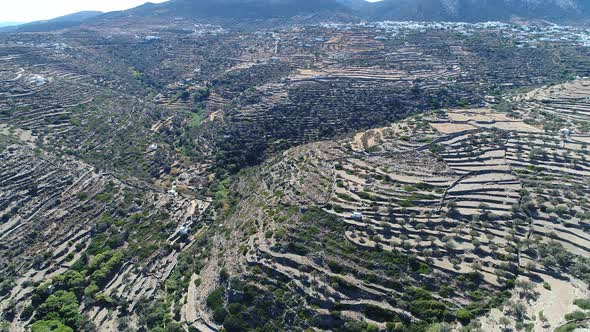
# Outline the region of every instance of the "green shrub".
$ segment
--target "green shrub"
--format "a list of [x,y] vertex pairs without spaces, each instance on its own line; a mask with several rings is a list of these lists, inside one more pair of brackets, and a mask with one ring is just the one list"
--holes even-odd
[[146,300],[148,299],[144,299],[138,303],[140,303],[138,310],[139,316],[139,322],[141,326],[145,327],[149,330],[152,330],[166,324],[171,321],[169,312],[170,310],[168,306],[163,302],[159,300],[151,301],[151,302]]
[[241,316],[242,315],[229,315],[224,319],[223,324],[224,327],[227,332],[239,332],[246,331],[248,326],[247,324]]
[[79,192],[77,195],[77,196],[80,201],[84,201],[88,199],[89,196],[88,193],[84,192]]
[[84,320],[79,311],[79,305],[75,293],[59,290],[47,298],[44,303],[37,308],[37,316],[43,320],[56,320],[61,322],[68,326],[81,328]]
[[95,299],[98,304],[105,307],[112,306],[115,302],[110,296],[104,293],[100,293],[96,295]]
[[340,274],[344,271],[344,267],[334,260],[328,259],[326,262],[331,271],[335,273]]
[[574,304],[582,309],[586,310],[590,310],[590,299],[576,299],[574,302]]
[[386,309],[381,308],[377,306],[372,305],[368,305],[364,308],[364,312],[366,316],[370,319],[375,321],[382,322],[392,321],[397,318],[396,314]]
[[213,310],[219,309],[219,308],[223,307],[224,303],[224,299],[225,291],[223,287],[218,287],[208,295],[207,300],[207,305]]
[[567,324],[559,327],[554,331],[557,332],[570,332],[575,330],[579,327],[578,324],[574,323],[569,323]]
[[238,303],[229,303],[226,308],[229,313],[233,315],[236,315],[244,311],[245,309],[245,308],[242,304]]
[[365,332],[368,325],[366,322],[358,321],[346,321],[342,329],[342,331],[347,332]]
[[447,308],[445,304],[441,302],[434,300],[415,300],[410,303],[410,312],[419,318],[427,320],[440,320],[444,318],[447,312]]
[[465,325],[474,318],[473,314],[468,310],[464,309],[461,309],[457,311],[456,316],[459,321],[464,325]]
[[429,291],[422,288],[417,287],[413,287],[407,290],[407,292],[408,296],[412,299],[417,300],[430,300],[432,299],[432,295]]
[[568,321],[575,320],[581,320],[586,318],[587,316],[584,312],[580,311],[574,311],[574,312],[566,314],[564,318]]
[[31,332],[73,332],[73,329],[65,325],[57,320],[40,320],[36,322],[31,326]]
[[95,284],[97,283],[91,282],[84,290],[84,295],[87,297],[92,297],[99,291],[99,287]]
[[220,323],[224,321],[228,315],[228,313],[224,306],[220,307],[219,307],[213,311],[213,318],[215,321]]
[[412,192],[416,191],[416,188],[414,186],[410,185],[406,185],[403,187],[404,191],[408,192]]
[[26,305],[21,313],[20,318],[23,321],[25,321],[29,319],[33,314],[35,309],[34,308],[32,305]]

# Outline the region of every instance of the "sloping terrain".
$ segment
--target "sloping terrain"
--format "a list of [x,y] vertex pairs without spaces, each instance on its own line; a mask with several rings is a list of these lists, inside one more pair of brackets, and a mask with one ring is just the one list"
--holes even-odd
[[[569,27],[531,28],[503,24],[401,23],[321,24],[248,32],[227,31],[226,27],[192,20],[124,16],[55,33],[20,33],[0,35],[0,304],[2,325],[16,331],[163,331],[290,331],[323,330],[328,331],[423,330],[463,325],[468,329],[500,330],[507,314],[509,326],[557,327],[567,319],[584,326],[587,273],[587,189],[588,82],[578,76],[589,76],[587,30]],[[573,299],[581,299],[580,313],[564,316],[575,309]],[[526,307],[510,305],[520,297],[529,299]]]
[[420,0],[416,1],[398,0],[385,0],[365,9],[368,16],[374,19],[427,21],[458,21],[471,22],[494,21],[509,21],[514,18],[562,21],[587,21],[590,9],[585,1],[540,0],[541,1],[513,0],[502,0],[498,1],[482,0]]
[[0,32],[21,32],[44,31],[59,30],[71,27],[79,26],[81,22],[97,16],[104,13],[97,11],[83,11],[58,17],[50,20],[38,21],[27,23],[8,24],[4,26],[0,26]]
[[[222,304],[213,303],[214,318],[228,326],[239,323],[249,327],[260,326],[254,319],[262,310],[271,324],[284,325],[286,321],[303,329],[310,326],[323,329],[348,331],[357,319],[371,323],[377,329],[416,328],[436,322],[460,321],[474,329],[481,325],[473,319],[496,307],[512,318],[505,325],[530,325],[534,329],[556,328],[565,322],[564,316],[575,309],[573,299],[588,297],[587,287],[575,285],[588,282],[589,248],[586,233],[590,210],[588,203],[588,126],[590,119],[583,111],[587,105],[587,95],[590,81],[577,81],[563,85],[534,91],[525,97],[519,96],[495,109],[485,108],[445,109],[407,119],[387,127],[362,132],[349,139],[311,144],[289,150],[242,176],[234,188],[240,198],[235,214],[224,226],[232,230],[219,247],[224,254],[226,270],[240,280],[224,277],[215,292],[227,294]],[[247,294],[253,288],[274,303],[272,309],[251,300]],[[573,120],[567,112],[550,107],[552,103],[571,106],[580,115]],[[487,330],[500,330],[504,321],[486,317]],[[572,301],[562,306],[550,300],[552,292],[565,292],[554,295]],[[511,293],[518,299],[518,307],[510,307]],[[544,319],[533,318],[544,311]]]

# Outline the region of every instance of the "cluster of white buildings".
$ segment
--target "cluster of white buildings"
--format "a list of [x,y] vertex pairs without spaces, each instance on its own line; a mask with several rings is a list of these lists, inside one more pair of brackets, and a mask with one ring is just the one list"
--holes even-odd
[[330,23],[322,24],[323,27],[337,29],[345,31],[357,28],[370,28],[375,30],[379,35],[375,38],[381,40],[391,38],[411,32],[426,32],[430,30],[439,30],[452,31],[462,35],[469,36],[479,31],[488,30],[497,31],[506,37],[514,39],[523,47],[534,47],[541,42],[560,42],[589,47],[590,45],[590,29],[579,27],[556,25],[520,25],[498,22],[464,23],[466,22],[434,22],[392,21],[382,21],[380,22],[367,22],[355,24],[346,24]]

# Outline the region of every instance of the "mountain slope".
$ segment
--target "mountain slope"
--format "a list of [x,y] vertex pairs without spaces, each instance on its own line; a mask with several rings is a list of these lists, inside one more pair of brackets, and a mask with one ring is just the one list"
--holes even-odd
[[259,19],[283,17],[284,18],[300,15],[317,14],[324,12],[336,13],[337,12],[348,12],[349,10],[346,6],[334,0],[221,0],[217,1],[195,0],[174,0],[160,4],[148,4],[123,12],[126,14],[136,15],[193,17],[198,18],[208,17],[223,18],[242,18]]
[[0,27],[16,26],[17,25],[23,24],[24,23],[16,22],[0,22]]
[[77,26],[83,21],[99,15],[103,13],[99,11],[83,11],[58,17],[50,20],[38,21],[20,25],[13,25],[2,28],[0,32],[29,32],[52,31]]
[[[561,22],[567,21],[584,22],[590,17],[590,4],[580,0],[387,0],[371,3],[364,0],[222,0],[215,1],[199,0],[172,0],[161,4],[148,3],[129,10],[105,13],[89,11],[72,14],[46,21],[34,22],[16,26],[0,27],[0,32],[29,32],[52,31],[79,26],[82,22],[92,24],[112,24],[113,20],[123,19],[156,18],[167,20],[174,18],[181,18],[205,20],[218,23],[240,20],[249,24],[254,20],[260,23],[275,24],[277,20],[287,20],[283,23],[292,23],[292,18],[297,18],[297,22],[311,23],[325,20],[341,22],[357,21],[363,19],[374,21],[388,20],[407,21],[449,21],[470,22],[493,21],[509,21],[515,18],[546,20]],[[273,19],[275,22],[264,22]],[[238,25],[233,28],[244,27]]]
[[507,21],[515,17],[561,21],[583,21],[589,18],[590,4],[580,0],[386,0],[372,3],[361,0],[300,0],[223,0],[217,1],[195,0],[172,0],[161,4],[148,4],[126,11],[114,13],[102,17],[122,17],[131,16],[235,19],[258,19],[256,20],[284,18],[307,15],[319,16],[344,21],[361,18],[372,20],[461,21],[471,22],[484,21]]
[[[589,206],[582,202],[588,194],[588,150],[579,143],[587,139],[586,133],[560,136],[558,123],[582,131],[588,124],[588,111],[581,112],[582,101],[573,96],[590,91],[587,81],[574,82],[516,97],[510,107],[445,109],[421,114],[384,127],[358,133],[352,138],[302,145],[289,150],[242,174],[231,190],[235,203],[234,214],[222,223],[229,233],[220,232],[212,237],[212,252],[219,252],[200,274],[202,285],[219,285],[208,290],[207,304],[213,313],[212,320],[229,330],[237,324],[248,327],[237,331],[260,330],[267,321],[277,331],[289,321],[289,331],[300,331],[309,326],[322,331],[452,331],[427,325],[433,322],[461,321],[466,331],[507,331],[487,316],[479,323],[475,318],[492,311],[540,331],[559,326],[570,308],[554,306],[549,290],[556,290],[560,283],[555,277],[570,279],[557,296],[572,304],[575,298],[588,298],[587,291],[577,288],[575,279],[589,281],[590,243],[586,237]],[[531,319],[518,313],[541,309],[553,316],[544,320]],[[574,102],[573,110],[564,110],[553,106]],[[527,124],[542,122],[545,129]],[[569,116],[576,116],[568,123],[562,121]],[[509,115],[500,109],[512,109]]]
[[373,19],[406,20],[421,20],[436,21],[440,20],[451,21],[464,21],[468,22],[498,20],[505,21],[515,16],[520,17],[534,19],[563,20],[582,20],[588,18],[588,4],[582,1],[570,0],[502,0],[498,1],[484,0],[386,0],[376,3],[365,11],[365,15]]

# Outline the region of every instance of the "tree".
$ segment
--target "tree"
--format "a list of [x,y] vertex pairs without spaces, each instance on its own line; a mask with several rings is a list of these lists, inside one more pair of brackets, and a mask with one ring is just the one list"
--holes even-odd
[[46,301],[37,308],[37,314],[39,318],[47,320],[56,320],[62,322],[66,325],[73,327],[82,327],[84,319],[79,310],[79,304],[77,301],[76,295],[72,292],[60,290],[48,297]]
[[522,303],[518,302],[508,302],[507,306],[508,306],[509,310],[508,312],[519,321],[522,321],[526,313],[526,308]]
[[224,327],[227,332],[234,332],[245,331],[247,326],[246,322],[242,319],[240,315],[230,315],[225,318],[223,325]]
[[531,282],[525,280],[521,281],[520,280],[516,282],[516,287],[520,289],[520,293],[524,298],[529,299],[533,299],[535,298],[537,294],[535,290],[535,285]]

